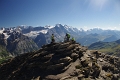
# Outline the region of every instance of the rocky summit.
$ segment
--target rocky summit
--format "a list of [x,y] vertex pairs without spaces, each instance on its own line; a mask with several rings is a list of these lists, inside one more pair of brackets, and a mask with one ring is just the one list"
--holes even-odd
[[0,80],[119,80],[120,78],[120,58],[108,55],[107,55],[98,51],[92,50],[88,50],[87,47],[82,46],[78,43],[66,42],[67,43],[62,42],[60,43],[56,43],[44,45],[37,51],[20,55],[7,61],[0,64]]

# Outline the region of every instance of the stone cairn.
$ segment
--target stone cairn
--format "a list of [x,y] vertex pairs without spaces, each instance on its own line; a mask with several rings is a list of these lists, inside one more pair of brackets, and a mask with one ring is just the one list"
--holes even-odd
[[120,78],[120,60],[118,57],[107,55],[98,51],[94,50],[88,50],[87,47],[83,46],[82,47],[79,43],[65,42],[67,43],[62,42],[60,43],[56,43],[44,45],[37,51],[29,53],[26,53],[16,57],[8,60],[0,64],[0,80],[119,80]]

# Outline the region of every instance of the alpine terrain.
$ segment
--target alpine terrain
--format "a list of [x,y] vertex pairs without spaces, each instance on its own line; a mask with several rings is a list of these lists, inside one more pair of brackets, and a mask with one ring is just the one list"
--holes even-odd
[[120,61],[119,57],[111,56],[100,52],[95,50],[88,50],[86,47],[82,46],[78,43],[69,42],[63,43],[65,42],[59,42],[61,43],[56,43],[44,45],[37,51],[32,52],[20,55],[21,56],[17,56],[14,58],[10,59],[7,61],[0,64],[0,79],[3,80],[87,80],[119,80],[120,78]]
[[74,28],[70,26],[67,25],[57,24],[55,26],[51,26],[47,25],[43,27],[41,26],[37,27],[27,26],[21,26],[6,28],[1,28],[0,33],[0,44],[3,44],[7,50],[8,51],[12,54],[10,55],[16,56],[20,54],[26,53],[29,52],[36,50],[38,50],[41,46],[45,44],[49,44],[51,41],[51,39],[50,38],[53,33],[55,36],[55,41],[58,42],[63,42],[65,37],[66,33],[69,33],[72,39],[72,37],[74,37],[76,41],[82,45],[87,46],[91,45],[93,43],[100,41],[105,42],[109,42],[114,41],[120,39],[120,31],[114,30],[105,30],[98,28],[96,28],[90,29],[86,31],[81,28],[81,29]]
[[0,31],[0,33],[6,32],[6,34],[4,33],[7,39],[10,36],[7,34],[11,33],[12,33],[12,34],[16,32],[17,34],[15,35],[18,35],[19,32],[21,35],[24,35],[28,37],[28,38],[33,40],[39,48],[43,45],[46,44],[50,43],[51,42],[50,37],[54,32],[55,38],[56,41],[60,41],[60,42],[64,41],[65,34],[68,33],[72,36],[70,37],[74,37],[75,38],[77,42],[81,43],[83,45],[87,46],[91,45],[91,44],[99,41],[108,42],[114,41],[120,39],[120,31],[114,30],[104,30],[99,28],[95,28],[87,30],[85,30],[81,28],[79,29],[71,27],[71,26],[59,24],[54,25],[56,26],[51,26],[47,25],[42,27],[42,26],[35,27],[29,26],[21,26],[6,28],[2,28]]
[[119,56],[120,58],[120,39],[115,41],[109,42],[98,42],[91,44],[88,48],[92,50],[98,50],[105,53],[112,55]]
[[11,55],[16,56],[20,54],[21,54],[33,51],[38,49],[38,47],[34,41],[26,36],[23,35],[19,30],[15,29],[6,29],[8,28],[4,29],[4,27],[1,31],[0,29],[0,45],[4,46],[7,51],[11,53]]

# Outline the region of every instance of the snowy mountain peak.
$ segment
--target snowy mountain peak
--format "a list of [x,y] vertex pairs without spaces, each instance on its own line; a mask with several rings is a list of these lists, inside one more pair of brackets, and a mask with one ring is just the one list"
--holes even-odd
[[56,24],[55,27],[59,27],[63,26],[63,25],[59,23],[60,24]]
[[77,30],[82,31],[86,31],[84,29],[80,28]]
[[93,28],[91,29],[86,30],[88,31],[92,31],[93,30],[97,31],[100,30],[104,30],[100,28]]
[[64,25],[64,27],[69,28],[67,29],[71,28],[73,28],[67,25]]
[[47,25],[43,28],[47,28],[50,29],[55,27],[53,26]]

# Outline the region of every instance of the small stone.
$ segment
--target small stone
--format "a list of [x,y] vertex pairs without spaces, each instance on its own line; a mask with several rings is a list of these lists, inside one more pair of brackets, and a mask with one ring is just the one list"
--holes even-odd
[[103,62],[103,59],[100,58],[99,61],[102,62]]
[[82,74],[80,74],[79,76],[78,74],[78,78],[79,80],[83,78],[84,77],[86,76]]

